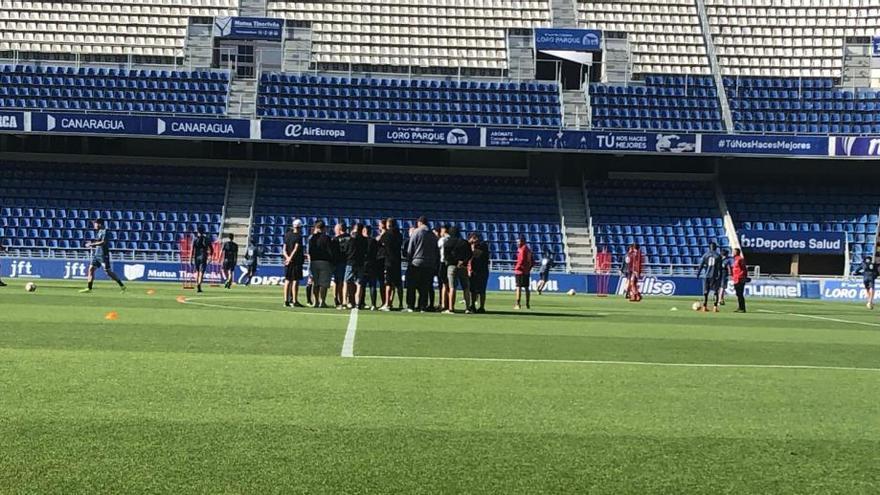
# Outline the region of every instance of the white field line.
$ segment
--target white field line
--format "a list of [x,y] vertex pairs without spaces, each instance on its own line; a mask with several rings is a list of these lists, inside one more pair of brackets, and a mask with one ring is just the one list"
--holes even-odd
[[871,372],[880,372],[880,368],[842,367],[832,366],[794,365],[754,364],[687,363],[652,362],[630,361],[584,360],[525,359],[515,358],[493,358],[459,357],[404,356],[372,356],[358,355],[356,359],[395,360],[459,361],[466,362],[518,363],[541,364],[564,364],[597,365],[640,366],[696,368],[732,368],[755,369],[818,370],[848,371]]
[[217,304],[213,304],[185,299],[181,301],[182,304],[221,309],[270,313],[282,313],[294,315],[298,317],[301,316],[339,317],[343,317],[346,315],[327,313],[314,313],[277,309],[249,307],[234,306]]
[[351,310],[348,324],[341,352],[341,357],[348,358],[354,357],[354,345],[357,328],[358,310],[357,308]]
[[875,327],[880,327],[880,323],[876,323],[855,321],[812,315],[774,311],[770,310],[760,309],[759,312],[771,314],[784,315],[812,319],[841,323]]

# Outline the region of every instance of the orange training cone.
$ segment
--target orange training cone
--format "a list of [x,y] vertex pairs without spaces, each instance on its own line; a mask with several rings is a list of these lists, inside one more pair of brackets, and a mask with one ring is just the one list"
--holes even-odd
[[117,312],[115,311],[111,311],[106,314],[104,318],[109,321],[114,321],[118,320],[119,316]]

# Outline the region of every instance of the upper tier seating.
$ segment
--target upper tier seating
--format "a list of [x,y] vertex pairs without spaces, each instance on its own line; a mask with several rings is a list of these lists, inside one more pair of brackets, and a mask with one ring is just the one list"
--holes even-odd
[[51,250],[73,250],[86,251],[85,243],[93,238],[91,220],[103,217],[112,233],[111,249],[131,255],[136,252],[173,256],[178,249],[180,235],[193,232],[199,225],[215,232],[219,229],[226,184],[226,170],[163,167],[160,171],[147,169],[141,166],[16,163],[3,162],[0,166],[0,239],[5,239],[8,247],[46,254]]
[[694,1],[686,0],[577,0],[580,24],[584,28],[596,28],[608,31],[626,32],[632,49],[632,72],[636,74],[659,73],[706,75],[711,72],[699,19]]
[[310,24],[313,31],[312,60],[319,64],[344,64],[382,66],[407,66],[503,70],[507,68],[506,29],[550,27],[550,2],[546,0],[529,1],[511,0],[456,0],[441,2],[434,0],[350,0],[297,2],[282,0],[268,0],[269,16],[283,17]]
[[470,232],[478,232],[489,242],[494,262],[509,265],[515,258],[516,240],[524,234],[536,253],[551,249],[560,267],[565,262],[555,188],[551,183],[534,179],[493,177],[432,176],[424,175],[299,172],[260,172],[253,236],[263,246],[266,254],[277,258],[280,254],[283,235],[295,217],[309,225],[322,218],[330,227],[340,221],[349,226],[360,220],[374,227],[378,220],[389,216],[397,218],[405,235],[418,216],[426,215],[433,226],[444,223],[457,224],[465,236]]
[[593,128],[619,129],[624,128],[668,130],[718,131],[722,130],[722,126],[718,100],[713,78],[709,76],[690,76],[648,75],[645,79],[645,85],[613,85],[596,83],[589,85]]
[[869,184],[860,186],[802,185],[796,184],[762,184],[747,185],[739,184],[724,185],[725,199],[737,229],[830,232],[845,232],[850,245],[851,262],[856,266],[865,254],[873,254],[880,206],[880,188]]
[[519,83],[433,80],[387,79],[332,77],[279,74],[263,74],[259,85],[258,115],[268,117],[438,123],[543,126],[559,126],[561,122],[558,85],[554,83],[523,82]]
[[0,65],[0,108],[43,109],[130,112],[200,114],[220,115],[226,113],[229,73],[216,71],[184,71],[107,69],[20,65]]
[[748,132],[846,134],[880,133],[880,93],[873,90],[843,90],[833,89],[833,81],[828,78],[734,78],[725,77],[724,84],[728,95],[736,131]]
[[182,57],[188,18],[237,15],[238,0],[189,0],[185,2],[168,0],[60,1],[4,1],[0,5],[0,52],[11,50],[42,53],[100,55],[132,55],[156,57]]
[[880,3],[861,0],[706,0],[706,9],[722,75],[737,76],[827,77],[840,78],[843,61],[843,48],[846,37],[877,35],[880,30]]
[[686,274],[693,273],[709,243],[714,241],[720,246],[729,246],[713,187],[711,182],[674,181],[600,180],[586,182],[598,250],[607,249],[612,255],[613,263],[618,266],[622,263],[627,247],[634,242],[640,245],[650,269],[668,272],[671,266],[673,274]]

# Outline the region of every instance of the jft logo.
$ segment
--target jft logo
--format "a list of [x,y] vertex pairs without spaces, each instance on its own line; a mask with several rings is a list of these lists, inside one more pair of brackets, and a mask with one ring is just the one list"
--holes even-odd
[[77,279],[86,277],[87,269],[87,264],[80,262],[67,262],[65,265],[65,270],[64,279]]
[[27,261],[15,261],[11,263],[11,271],[9,277],[12,278],[28,278],[34,276],[32,272],[33,266],[31,262]]

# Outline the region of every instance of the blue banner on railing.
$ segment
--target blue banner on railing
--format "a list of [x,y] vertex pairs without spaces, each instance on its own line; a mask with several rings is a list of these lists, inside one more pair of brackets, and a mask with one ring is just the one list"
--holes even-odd
[[834,156],[840,156],[869,157],[880,157],[880,137],[835,137]]
[[0,112],[0,131],[21,131],[25,130],[25,112]]
[[374,128],[374,143],[379,144],[433,145],[450,146],[480,146],[480,128],[460,127],[407,126],[376,124]]
[[146,117],[123,115],[101,114],[53,113],[32,113],[32,130],[38,132],[94,134],[136,135],[145,134],[155,134],[155,127],[148,126],[144,128],[143,123],[144,119],[155,119],[155,117]]
[[[750,282],[745,285],[744,293],[745,297],[794,299],[819,299],[819,281],[803,280],[805,281],[793,280],[759,279]],[[732,280],[725,289],[727,296],[735,296],[735,291]]]
[[213,33],[214,37],[227,39],[260,40],[281,41],[284,27],[284,20],[276,18],[238,17],[223,16],[214,18]]
[[275,140],[298,141],[334,142],[345,143],[368,143],[368,125],[326,122],[303,122],[265,120],[261,122],[261,139]]
[[145,120],[142,127],[147,128],[154,122],[156,126],[156,134],[162,136],[177,136],[248,139],[251,137],[251,120],[235,119],[178,118],[174,117],[160,117],[153,120]]
[[720,135],[703,134],[702,139],[701,152],[706,153],[731,154],[786,155],[815,156],[829,156],[828,137],[810,136]]
[[876,36],[872,38],[872,56],[875,57],[880,57],[880,36]]
[[744,252],[780,254],[843,254],[846,247],[844,232],[805,232],[783,231],[753,230],[743,229],[738,231],[740,242]]
[[539,28],[535,30],[535,49],[542,50],[581,51],[601,51],[602,31],[593,29]]
[[569,150],[621,151],[674,153],[695,153],[697,145],[697,134],[616,132],[596,132],[561,130],[511,129],[500,128],[491,128],[486,130],[486,147],[535,148]]
[[588,149],[604,151],[627,151],[673,153],[695,153],[697,146],[697,136],[692,134],[662,133],[637,133],[615,132],[592,132],[590,136]]

